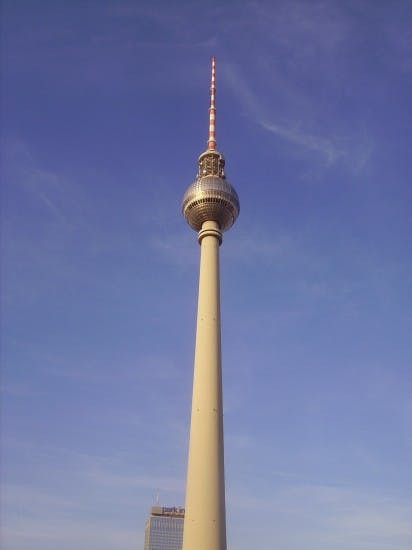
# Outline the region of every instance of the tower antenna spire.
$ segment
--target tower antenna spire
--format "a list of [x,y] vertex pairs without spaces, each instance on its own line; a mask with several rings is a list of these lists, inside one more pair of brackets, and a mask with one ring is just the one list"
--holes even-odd
[[216,90],[215,81],[215,69],[216,59],[213,55],[211,60],[212,64],[211,77],[210,96],[209,119],[209,129],[208,150],[215,150],[216,146],[215,129],[215,114],[216,116],[215,97]]

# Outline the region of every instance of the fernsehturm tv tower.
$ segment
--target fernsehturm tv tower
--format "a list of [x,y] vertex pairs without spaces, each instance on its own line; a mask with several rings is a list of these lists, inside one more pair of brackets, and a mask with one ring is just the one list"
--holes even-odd
[[182,211],[189,225],[198,232],[198,241],[201,248],[196,339],[190,435],[187,478],[183,543],[183,550],[226,550],[226,537],[222,390],[220,311],[219,249],[222,242],[222,233],[231,227],[239,213],[239,200],[236,192],[226,179],[224,171],[225,159],[216,149],[215,126],[215,57],[213,57],[210,93],[209,124],[209,137],[206,151],[199,156],[197,177],[184,194],[182,205]]

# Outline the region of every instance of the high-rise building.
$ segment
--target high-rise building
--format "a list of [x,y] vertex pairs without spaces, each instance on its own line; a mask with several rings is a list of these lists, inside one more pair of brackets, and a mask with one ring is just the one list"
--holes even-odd
[[206,150],[198,157],[198,172],[195,180],[184,193],[182,211],[189,225],[197,232],[200,246],[200,265],[197,322],[192,402],[183,541],[183,550],[226,550],[226,537],[222,390],[221,355],[219,256],[219,247],[222,242],[222,233],[232,226],[239,213],[239,201],[236,191],[226,179],[224,170],[225,160],[216,148],[215,127],[215,59],[213,56],[210,95],[209,122],[209,137]]
[[145,531],[145,537],[144,550],[182,550],[183,528],[183,524],[185,512],[184,508],[176,507],[169,507],[153,506],[150,510],[150,515],[146,522]]

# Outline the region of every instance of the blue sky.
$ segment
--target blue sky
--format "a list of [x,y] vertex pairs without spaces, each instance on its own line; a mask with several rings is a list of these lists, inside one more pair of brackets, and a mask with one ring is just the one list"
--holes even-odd
[[325,550],[406,550],[412,548],[411,196],[412,5],[405,1],[256,1],[196,2],[2,0],[2,309],[2,547],[6,550],[123,550],[143,547],[144,522],[157,494],[163,505],[183,505],[191,394],[199,246],[179,211],[182,195],[195,176],[197,156],[206,148],[210,56],[217,56],[217,142],[226,159],[227,176],[240,195],[241,213],[234,227],[225,235],[221,255],[224,394],[228,547],[232,549]]

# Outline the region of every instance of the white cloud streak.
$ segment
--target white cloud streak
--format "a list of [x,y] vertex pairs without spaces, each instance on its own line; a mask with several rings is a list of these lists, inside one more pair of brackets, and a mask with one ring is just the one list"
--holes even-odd
[[[257,95],[253,92],[251,87],[234,66],[228,65],[225,70],[224,77],[226,81],[232,89],[234,94],[241,102],[247,114],[263,129],[303,150],[314,151],[320,154],[327,164],[332,164],[339,158],[347,154],[345,150],[334,140],[321,136],[317,136],[309,132],[302,129],[302,123],[291,119],[286,125],[274,120],[280,115],[273,113],[268,115],[266,111],[273,111],[277,108],[270,108],[262,106]],[[284,112],[281,117],[285,118]]]
[[[254,497],[239,495],[229,496],[228,507],[234,516],[230,518],[236,525],[237,538],[231,544],[240,550],[246,550],[255,538],[256,547],[272,547],[275,540],[280,548],[287,550],[302,548],[309,550],[345,549],[364,550],[371,548],[382,550],[406,550],[412,541],[412,501],[394,495],[376,494],[345,487],[318,485],[301,485],[291,484],[283,489],[273,488],[273,496]],[[260,526],[265,525],[264,529],[252,533],[249,527],[255,522],[251,521],[253,516]],[[242,530],[241,524],[244,513],[248,515],[248,529]],[[300,528],[292,529],[293,524]]]

